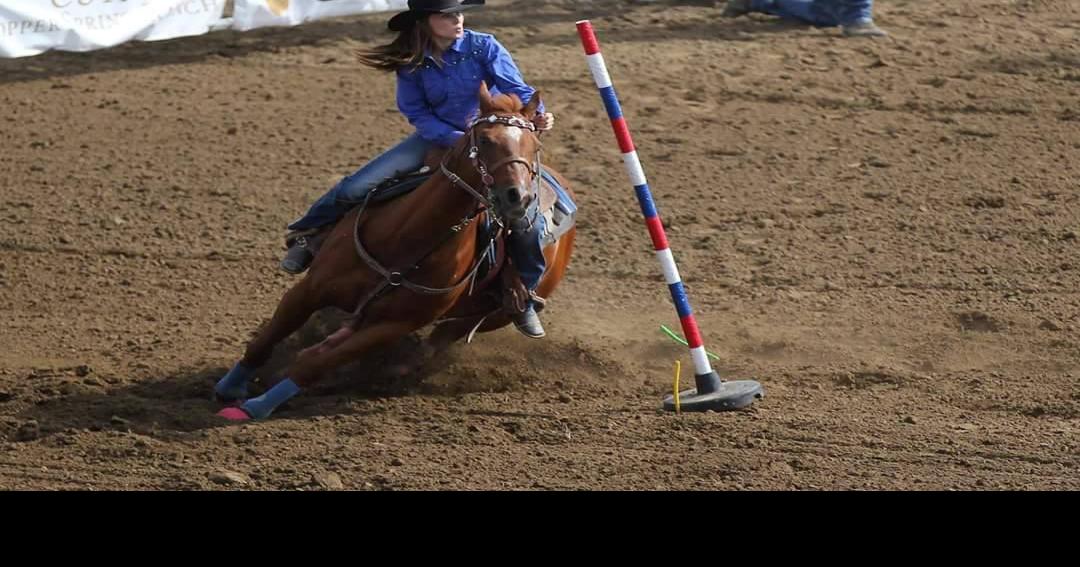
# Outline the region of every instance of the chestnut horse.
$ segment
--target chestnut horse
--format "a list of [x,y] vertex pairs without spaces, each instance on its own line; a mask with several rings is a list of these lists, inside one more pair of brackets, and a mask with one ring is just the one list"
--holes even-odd
[[[275,407],[337,368],[374,349],[390,345],[435,322],[426,349],[437,352],[473,332],[490,332],[512,322],[503,303],[510,304],[503,289],[518,280],[507,262],[489,263],[484,285],[496,294],[477,288],[477,274],[492,243],[524,217],[531,201],[539,198],[541,142],[531,120],[542,100],[537,92],[526,107],[515,96],[492,95],[482,85],[479,118],[457,144],[445,154],[438,172],[412,192],[386,202],[358,207],[345,216],[326,237],[307,275],[284,294],[271,320],[247,346],[244,356],[214,388],[219,400],[234,403],[217,414],[232,421],[267,418]],[[284,374],[285,378],[261,396],[247,400],[247,384],[257,369],[268,361],[275,346],[304,325],[313,313],[328,306],[354,313],[340,328],[320,343],[299,353]],[[571,258],[576,229],[572,227],[544,250],[547,268],[535,294],[541,298],[550,296],[562,279]],[[549,168],[545,169],[572,195],[565,179]],[[492,226],[490,238],[478,227]]]

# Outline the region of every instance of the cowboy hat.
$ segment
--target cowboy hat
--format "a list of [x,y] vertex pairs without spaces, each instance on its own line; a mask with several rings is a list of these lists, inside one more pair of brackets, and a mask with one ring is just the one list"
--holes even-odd
[[428,14],[437,13],[455,13],[470,10],[484,5],[485,0],[408,0],[408,10],[398,13],[389,20],[388,27],[391,31],[400,32],[409,30],[419,19]]

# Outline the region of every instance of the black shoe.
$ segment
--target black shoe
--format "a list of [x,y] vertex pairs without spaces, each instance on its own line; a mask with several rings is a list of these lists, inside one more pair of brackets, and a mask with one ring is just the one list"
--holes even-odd
[[513,322],[515,326],[521,333],[530,338],[543,338],[546,334],[539,317],[534,308],[530,305],[523,313],[517,314],[512,317]]
[[286,254],[280,265],[283,270],[291,274],[299,274],[305,271],[310,265],[314,258],[314,254],[309,245],[308,237],[301,236],[292,241]]

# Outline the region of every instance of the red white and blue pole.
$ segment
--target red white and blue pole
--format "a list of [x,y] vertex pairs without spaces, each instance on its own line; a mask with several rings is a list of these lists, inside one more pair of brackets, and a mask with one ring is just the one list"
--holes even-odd
[[[625,167],[635,191],[650,236],[679,318],[695,368],[697,397],[727,389],[726,385],[735,383],[722,382],[711,366],[698,325],[692,310],[646,177],[593,28],[589,20],[577,21],[577,28],[586,56],[588,64],[611,122]],[[710,400],[703,409],[738,409],[712,400],[713,396],[709,396]],[[682,402],[683,408],[693,410],[695,394],[689,393],[690,400]],[[739,408],[753,402],[754,396],[750,396],[749,400],[738,399]]]

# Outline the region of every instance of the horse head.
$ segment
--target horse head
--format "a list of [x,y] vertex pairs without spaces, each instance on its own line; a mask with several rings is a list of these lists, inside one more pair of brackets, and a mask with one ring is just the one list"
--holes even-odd
[[492,213],[506,224],[513,226],[529,221],[530,205],[536,201],[540,180],[540,155],[542,148],[537,129],[532,120],[541,102],[540,92],[535,93],[528,105],[523,105],[515,95],[492,95],[482,83],[480,91],[480,114],[468,132],[467,156],[479,174],[484,192]]

